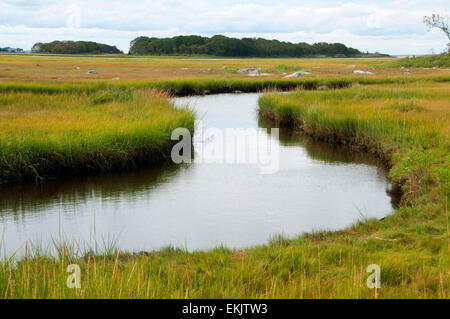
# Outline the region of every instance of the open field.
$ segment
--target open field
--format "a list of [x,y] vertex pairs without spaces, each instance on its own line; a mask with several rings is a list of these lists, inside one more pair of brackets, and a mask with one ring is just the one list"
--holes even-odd
[[[378,67],[390,62],[395,62],[399,59],[275,59],[258,59],[254,58],[244,59],[218,59],[179,57],[135,57],[131,56],[119,57],[85,57],[81,56],[73,57],[38,56],[11,56],[5,55],[0,57],[0,81],[4,82],[81,83],[101,80],[117,82],[161,80],[192,79],[240,79],[252,81],[262,78],[272,80],[281,79],[288,74],[298,71],[310,71],[311,75],[304,75],[304,79],[340,78],[355,77],[353,70],[372,71],[373,75],[359,75],[358,78],[415,77],[448,76],[450,71],[446,69],[434,69],[412,68],[408,71],[412,74],[405,75],[405,71],[397,67]],[[270,75],[251,77],[246,74],[235,74],[237,70],[243,68],[261,68],[261,72]],[[85,74],[90,70],[97,70],[99,74]],[[111,80],[114,78],[120,78],[120,80]],[[220,69],[224,67],[228,69]]]
[[[101,56],[96,57],[74,56],[19,56],[5,55],[0,57],[0,92],[70,93],[77,92],[90,93],[107,88],[156,88],[178,96],[184,95],[263,91],[267,89],[292,90],[300,87],[304,89],[337,88],[348,87],[355,83],[364,84],[383,84],[413,82],[425,80],[436,82],[444,82],[450,80],[450,70],[444,68],[436,69],[418,67],[405,70],[398,66],[387,68],[386,65],[398,63],[399,59],[220,59],[173,57],[143,57],[123,56],[119,57]],[[240,68],[261,68],[262,75],[252,76],[236,73]],[[296,71],[306,71],[311,73],[298,78],[283,78]],[[373,75],[358,75],[353,73],[354,70],[371,71]],[[90,70],[96,70],[99,74],[86,74]]]
[[[190,253],[169,248],[158,252],[133,254],[119,251],[112,247],[92,251],[71,242],[60,244],[58,258],[49,257],[36,243],[19,262],[1,261],[0,266],[0,298],[375,298],[413,298],[450,298],[450,232],[448,211],[449,187],[450,70],[411,68],[408,76],[399,68],[383,68],[379,66],[389,60],[327,59],[252,59],[202,60],[175,58],[32,57],[0,56],[0,178],[16,181],[54,177],[64,173],[75,174],[86,169],[100,171],[140,165],[143,155],[158,154],[158,160],[169,150],[168,138],[173,128],[181,126],[192,128],[194,117],[189,110],[175,110],[165,94],[154,89],[161,89],[177,95],[240,91],[248,92],[272,88],[284,89],[303,88],[320,91],[299,90],[291,94],[267,93],[260,100],[260,117],[334,144],[345,144],[383,159],[390,170],[390,177],[402,193],[403,199],[396,213],[382,220],[364,219],[346,230],[305,234],[293,239],[276,238],[266,245],[238,251],[220,248],[211,251]],[[366,267],[371,264],[381,265],[382,288],[375,292],[366,287]],[[73,263],[81,265],[82,289],[66,289],[67,266]],[[258,67],[273,75],[254,78],[233,73],[230,69]],[[294,72],[299,68],[313,72],[301,79],[282,79],[284,73]],[[374,75],[356,77],[348,65],[356,65],[356,69],[373,71]],[[96,69],[99,75],[86,75],[88,69]],[[229,70],[218,70],[225,65]]]

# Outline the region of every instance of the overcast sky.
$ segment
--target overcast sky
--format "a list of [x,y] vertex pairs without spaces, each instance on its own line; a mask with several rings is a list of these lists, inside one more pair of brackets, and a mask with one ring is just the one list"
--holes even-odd
[[140,35],[163,37],[185,34],[194,34],[207,35],[222,34],[235,37],[260,37],[295,42],[340,42],[363,51],[378,52],[393,54],[423,54],[444,51],[448,39],[438,29],[428,32],[422,21],[422,16],[434,13],[450,15],[450,0],[444,0],[370,0],[337,1],[325,0],[239,0],[101,0],[0,0],[0,47],[8,46],[29,49],[36,42],[46,42],[54,40],[90,40],[115,45],[123,51],[128,52],[130,41]]

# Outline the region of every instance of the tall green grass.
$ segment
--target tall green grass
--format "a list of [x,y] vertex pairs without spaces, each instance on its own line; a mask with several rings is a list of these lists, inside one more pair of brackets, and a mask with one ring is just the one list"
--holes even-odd
[[285,91],[292,90],[298,88],[309,90],[314,90],[321,87],[334,88],[342,88],[349,87],[355,84],[367,85],[378,84],[389,84],[410,83],[428,81],[432,83],[450,82],[450,76],[440,76],[423,79],[419,78],[398,77],[382,78],[355,77],[353,78],[337,78],[317,79],[311,78],[305,79],[253,80],[227,80],[205,79],[172,80],[150,81],[146,82],[138,81],[134,81],[119,83],[114,83],[102,81],[93,83],[77,84],[46,84],[6,82],[0,83],[0,93],[17,92],[28,92],[42,94],[79,93],[84,93],[88,94],[100,91],[120,89],[157,89],[162,90],[172,95],[181,96],[226,93],[232,93],[237,91],[244,92],[261,92],[268,89],[275,89]]
[[[393,182],[402,192],[402,201],[398,212],[382,221],[364,221],[353,229],[324,236],[319,242],[344,242],[348,239],[347,249],[364,248],[373,249],[383,256],[371,260],[375,263],[390,263],[388,268],[382,266],[382,270],[392,273],[392,279],[403,286],[395,297],[437,297],[448,298],[450,289],[448,271],[450,267],[450,234],[448,208],[450,193],[450,143],[448,138],[450,129],[450,86],[446,83],[435,85],[417,84],[411,85],[359,87],[323,92],[297,92],[289,95],[273,93],[262,96],[259,101],[261,117],[301,131],[316,138],[339,144],[347,144],[384,159],[390,170],[390,176]],[[357,251],[356,258],[367,255],[368,251]],[[338,270],[331,260],[327,267]],[[429,267],[427,274],[422,272],[422,267]],[[354,244],[355,238],[359,238],[363,243]]]
[[[325,232],[302,236],[296,239],[276,238],[264,246],[238,251],[221,247],[205,252],[200,251],[190,253],[182,249],[168,248],[155,252],[126,253],[112,246],[100,253],[79,246],[75,243],[57,244],[57,257],[51,257],[43,250],[30,250],[19,261],[6,260],[0,262],[0,298],[11,299],[42,298],[115,298],[319,298],[449,298],[450,285],[448,275],[449,256],[437,242],[428,238],[420,249],[405,249],[406,235],[402,237],[399,229],[393,229],[399,233],[394,238],[386,239],[386,228],[381,221],[370,220],[355,226],[346,232],[330,233]],[[382,286],[377,292],[367,288],[367,266],[374,263],[381,266]],[[81,289],[69,289],[66,284],[69,275],[66,271],[70,264],[77,264],[81,269]],[[415,230],[426,235],[431,231],[423,225]]]
[[[400,174],[395,174],[410,156],[418,156],[417,161],[410,160],[411,164],[424,165],[423,170],[419,173],[433,176],[436,182],[440,173],[448,163],[450,146],[448,138],[450,92],[448,84],[426,86],[410,85],[360,87],[322,92],[313,92],[299,91],[290,95],[267,94],[260,98],[260,116],[270,119],[282,125],[300,129],[305,133],[330,142],[352,144],[383,158],[389,164],[394,166],[392,176],[397,184],[401,185],[405,184],[410,185],[413,181]],[[422,190],[427,185],[420,183],[417,187]]]
[[186,109],[176,109],[168,99],[167,95],[157,91],[148,89],[134,90],[127,88],[99,88],[89,93],[80,91],[67,93],[55,92],[50,95],[33,93],[1,93],[0,98],[0,183],[17,182],[33,179],[38,181],[65,175],[83,174],[89,172],[104,172],[125,169],[155,162],[170,156],[170,150],[173,143],[170,139],[171,133],[177,126],[193,130],[194,114]]

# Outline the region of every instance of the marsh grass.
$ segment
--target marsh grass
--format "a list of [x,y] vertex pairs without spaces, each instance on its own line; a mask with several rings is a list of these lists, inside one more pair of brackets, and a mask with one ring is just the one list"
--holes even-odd
[[[348,67],[354,65],[357,69],[366,70],[376,68],[371,76],[359,76],[359,78],[376,78],[380,79],[404,76],[405,71],[397,67],[383,67],[386,63],[399,61],[399,59],[320,59],[256,58],[226,59],[209,59],[205,57],[146,57],[124,56],[120,58],[79,56],[75,58],[68,56],[49,56],[43,57],[22,55],[24,56],[0,56],[0,82],[20,82],[53,84],[58,83],[91,84],[101,80],[113,83],[118,83],[134,81],[146,82],[155,81],[203,80],[207,81],[216,80],[229,80],[258,81],[262,79],[276,81],[283,80],[283,73],[290,73],[301,70],[312,72],[303,79],[358,78],[353,73],[354,69]],[[439,76],[448,76],[448,71],[443,69],[432,69],[412,68],[406,78],[419,78]],[[272,74],[259,77],[250,77],[246,74],[236,74],[237,70],[250,67],[259,68],[265,73]],[[93,69],[99,71],[96,75],[85,73]]]
[[[449,298],[448,268],[449,258],[443,249],[433,242],[427,244],[428,253],[424,256],[423,251],[406,251],[399,238],[387,240],[375,235],[362,236],[367,230],[357,225],[350,232],[331,233],[325,232],[305,235],[294,240],[279,238],[264,246],[240,251],[230,250],[222,247],[206,252],[189,252],[171,247],[153,252],[128,253],[115,249],[97,254],[73,244],[59,244],[57,257],[50,257],[44,250],[37,254],[28,253],[17,262],[3,261],[0,265],[0,284],[1,298],[238,298],[375,298],[374,291],[366,287],[367,276],[366,267],[372,263],[380,264],[382,271],[382,288],[378,290],[378,298]],[[67,266],[77,264],[81,269],[81,289],[69,289],[66,285],[68,275]],[[366,221],[365,224],[372,223],[371,227],[380,228],[380,222]]]
[[[435,297],[448,298],[450,289],[449,280],[450,258],[448,220],[450,144],[448,138],[450,123],[450,86],[446,83],[431,85],[422,84],[360,87],[322,92],[298,92],[291,94],[266,94],[260,98],[260,116],[285,126],[300,130],[316,138],[339,144],[347,144],[382,158],[390,169],[390,178],[403,194],[401,204],[397,212],[382,221],[372,220],[359,222],[349,230],[321,235],[306,236],[318,240],[318,245],[326,241],[354,250],[352,257],[381,264],[383,281],[390,285],[404,286],[390,297],[425,298]],[[378,256],[374,259],[365,259],[373,253]],[[429,268],[425,273],[422,269],[427,263]],[[355,245],[356,238],[363,242]],[[326,263],[332,269],[337,267]]]
[[142,89],[156,89],[161,90],[171,95],[178,96],[200,95],[205,94],[232,93],[238,91],[246,93],[255,92],[261,92],[267,89],[275,89],[283,91],[288,91],[300,88],[306,90],[314,90],[324,87],[331,89],[345,88],[357,85],[398,84],[430,82],[431,83],[443,83],[450,82],[450,76],[435,76],[433,77],[424,78],[412,77],[413,78],[403,77],[373,78],[367,77],[331,78],[269,79],[244,80],[240,79],[192,79],[141,81],[130,81],[117,83],[101,81],[78,84],[71,83],[59,84],[34,83],[16,82],[6,82],[0,83],[0,93],[25,92],[40,94],[62,94],[60,93],[87,94],[98,93],[104,91],[111,92],[108,94],[121,94],[122,98],[129,90]]
[[[312,91],[299,91],[292,94],[267,93],[260,98],[260,116],[283,125],[299,129],[313,136],[338,144],[347,144],[383,158],[390,167],[392,180],[403,191],[403,200],[398,211],[382,220],[362,218],[359,222],[345,230],[335,232],[327,231],[303,234],[297,238],[275,237],[267,245],[236,251],[221,247],[208,251],[188,252],[182,249],[168,248],[153,252],[129,253],[111,247],[103,252],[92,251],[88,247],[74,255],[75,245],[59,245],[58,257],[51,257],[47,254],[28,254],[14,263],[5,259],[0,265],[0,293],[2,298],[377,298],[450,298],[450,229],[448,219],[449,179],[449,86],[447,79],[419,82],[398,82],[389,78],[390,85],[356,86],[340,90]],[[365,269],[372,264],[380,264],[382,287],[377,293],[366,286],[368,274]],[[77,263],[81,268],[81,289],[68,289],[66,285],[68,264]],[[22,99],[28,99],[29,93],[9,93],[3,94],[8,107],[13,108]],[[102,98],[94,101],[87,93],[86,102],[93,110],[111,105]],[[58,103],[49,103],[50,109],[55,108]],[[43,101],[50,101],[54,96],[47,96]],[[167,109],[166,102],[160,101]],[[81,97],[74,95],[75,101]]]
[[194,114],[186,109],[176,109],[172,103],[168,101],[168,95],[152,89],[108,88],[99,85],[97,90],[90,91],[54,92],[47,94],[35,91],[21,93],[9,92],[0,94],[0,183],[18,182],[32,179],[38,181],[59,176],[127,169],[159,161],[170,156],[170,150],[173,142],[170,140],[171,132],[178,127],[193,129]]
[[312,71],[312,69],[301,65],[295,65],[279,64],[278,66],[272,67],[262,69],[262,72],[265,73],[284,73],[300,71]]
[[419,105],[415,99],[409,99],[411,100],[402,101],[398,100],[394,100],[390,106],[392,108],[400,112],[404,112],[421,111],[425,111],[426,107]]

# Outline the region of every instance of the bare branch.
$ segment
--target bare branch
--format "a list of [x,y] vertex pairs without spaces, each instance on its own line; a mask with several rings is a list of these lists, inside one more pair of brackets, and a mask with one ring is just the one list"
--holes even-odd
[[430,30],[434,28],[437,28],[444,32],[450,41],[449,17],[447,16],[442,16],[438,14],[433,14],[430,16],[424,16],[423,21],[423,22],[429,29]]

